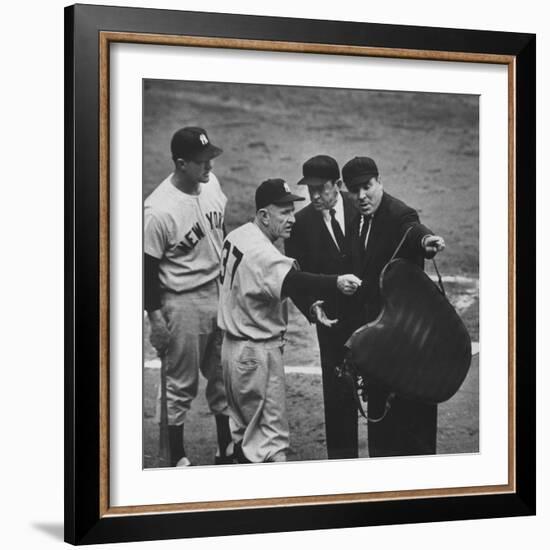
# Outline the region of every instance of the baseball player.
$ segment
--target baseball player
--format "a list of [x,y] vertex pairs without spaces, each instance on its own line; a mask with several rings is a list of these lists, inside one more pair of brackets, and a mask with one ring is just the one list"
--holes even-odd
[[197,395],[199,369],[207,380],[206,395],[209,406],[215,416],[218,440],[218,447],[215,463],[232,462],[231,440],[228,412],[220,360],[221,335],[216,323],[219,288],[220,261],[224,234],[224,212],[227,200],[216,177],[212,172],[212,159],[221,154],[222,150],[211,143],[205,130],[196,126],[179,129],[172,137],[170,146],[175,169],[153,192],[145,201],[144,220],[144,254],[145,306],[151,326],[151,342],[162,359],[166,369],[166,386],[171,466],[190,466],[184,447],[184,422],[192,401]]
[[288,239],[294,222],[294,202],[305,199],[291,193],[287,184],[282,179],[271,179],[263,182],[256,191],[256,215],[254,220],[231,232],[224,242],[222,256],[220,304],[217,323],[225,331],[222,349],[222,358],[228,403],[233,422],[233,438],[235,445],[235,457],[238,462],[274,462],[285,461],[289,445],[289,432],[285,401],[285,381],[282,356],[287,322],[287,298],[299,295],[307,291],[323,296],[333,291],[335,286],[344,294],[353,294],[362,282],[353,275],[316,275],[298,271],[295,261],[281,253],[273,244],[279,238]]

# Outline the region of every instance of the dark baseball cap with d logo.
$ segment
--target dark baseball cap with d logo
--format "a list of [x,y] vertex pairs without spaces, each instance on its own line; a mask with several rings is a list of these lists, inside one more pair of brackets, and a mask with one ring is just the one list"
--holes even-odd
[[269,179],[261,183],[257,189],[255,194],[256,210],[259,210],[271,204],[282,205],[305,200],[304,198],[291,193],[290,189],[287,183],[282,179],[274,178],[276,179]]
[[173,160],[180,158],[185,160],[202,161],[209,160],[221,154],[224,151],[211,143],[206,131],[202,128],[198,127],[185,127],[178,130],[173,136],[171,142],[171,151]]

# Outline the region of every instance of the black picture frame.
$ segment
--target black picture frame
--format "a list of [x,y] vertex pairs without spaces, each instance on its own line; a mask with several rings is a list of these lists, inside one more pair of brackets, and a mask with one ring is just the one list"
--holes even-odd
[[[531,515],[535,514],[535,458],[536,454],[535,397],[535,90],[536,36],[528,34],[283,18],[85,5],[76,5],[65,8],[65,422],[65,540],[73,544],[86,544],[331,528]],[[424,58],[425,53],[488,55],[502,56],[512,71],[511,157],[510,180],[514,182],[510,196],[515,214],[510,219],[515,245],[511,270],[514,283],[509,298],[515,323],[512,332],[515,348],[510,400],[515,442],[509,490],[494,494],[447,496],[361,502],[298,504],[220,510],[119,514],[111,512],[100,487],[108,448],[101,436],[102,411],[108,403],[108,389],[100,366],[108,362],[108,332],[102,320],[109,314],[103,291],[108,280],[108,227],[104,219],[109,207],[99,185],[102,178],[101,147],[108,145],[108,136],[101,135],[101,32],[141,34],[156,37],[181,35],[229,40],[254,41],[256,45],[268,42],[289,43],[306,47],[313,44],[365,48],[389,52],[398,50],[413,58]]]

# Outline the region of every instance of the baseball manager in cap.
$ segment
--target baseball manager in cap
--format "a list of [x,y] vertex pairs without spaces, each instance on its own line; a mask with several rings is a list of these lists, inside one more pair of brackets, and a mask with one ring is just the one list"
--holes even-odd
[[[343,180],[360,213],[351,230],[353,272],[364,282],[356,296],[356,301],[359,306],[354,323],[356,328],[374,320],[381,311],[381,298],[379,290],[379,278],[382,270],[392,257],[405,233],[409,232],[397,255],[414,263],[423,268],[425,258],[430,258],[445,248],[445,241],[421,223],[415,210],[385,191],[376,163],[371,157],[355,157],[345,164],[342,170]],[[382,421],[368,423],[368,447],[370,456],[395,456],[436,454],[437,405],[409,401],[398,396],[392,402],[391,408]],[[368,394],[368,412],[370,418],[378,418],[383,416],[388,394],[386,390],[367,380]]]
[[191,464],[184,447],[184,424],[192,401],[197,395],[199,370],[207,380],[206,389],[207,402],[216,420],[218,449],[213,460],[217,463],[232,462],[232,448],[227,404],[220,359],[221,335],[216,323],[219,288],[220,263],[224,233],[224,213],[227,200],[212,169],[214,160],[223,151],[211,142],[205,129],[197,127],[184,127],[174,133],[170,145],[174,170],[145,200],[144,221],[144,301],[151,328],[150,340],[162,359],[165,368],[171,466],[183,467]]
[[[312,202],[296,214],[296,221],[289,239],[285,241],[285,250],[287,255],[296,259],[304,271],[326,274],[343,274],[352,271],[351,254],[351,229],[359,215],[357,209],[348,193],[341,191],[340,169],[336,160],[329,155],[316,155],[303,163],[302,176],[297,185],[306,185]],[[358,454],[358,417],[352,389],[346,381],[337,375],[337,369],[341,366],[345,351],[345,344],[351,333],[351,312],[355,298],[346,296],[333,289],[320,308],[315,296],[305,293],[301,295],[300,309],[313,315],[308,319],[316,321],[321,360],[327,455],[329,459],[356,458]],[[326,315],[325,319],[320,318],[324,311]]]
[[287,330],[288,298],[294,299],[307,291],[322,297],[336,289],[345,294],[354,294],[360,282],[354,275],[317,275],[299,271],[294,260],[282,254],[273,244],[279,239],[288,239],[295,221],[294,203],[305,199],[292,193],[288,185],[281,179],[268,179],[258,187],[255,195],[256,213],[254,220],[232,231],[224,241],[222,257],[220,303],[217,323],[224,332],[222,357],[227,397],[233,424],[233,437],[237,462],[286,462],[289,445],[289,431],[285,400],[285,381],[283,363],[284,336]]

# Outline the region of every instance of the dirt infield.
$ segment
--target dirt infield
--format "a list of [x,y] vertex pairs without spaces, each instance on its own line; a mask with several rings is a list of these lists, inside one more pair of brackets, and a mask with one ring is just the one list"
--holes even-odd
[[[287,404],[289,415],[291,445],[288,459],[294,461],[326,459],[321,376],[310,367],[311,374],[286,373],[287,389]],[[437,454],[478,452],[479,448],[478,415],[478,398],[479,364],[477,355],[473,360],[468,376],[457,394],[447,402],[439,406],[438,421]],[[215,423],[212,415],[209,411],[204,394],[204,381],[202,377],[198,398],[194,401],[185,426],[186,450],[188,456],[194,465],[213,465],[216,444]],[[145,372],[144,381],[145,396],[144,419],[144,468],[158,467],[158,425],[155,415],[160,370],[147,368]],[[368,457],[366,420],[359,418],[359,457]]]
[[[291,447],[287,458],[294,461],[326,459],[326,454],[321,376],[318,346],[314,327],[308,324],[298,311],[292,306],[285,350],[287,403],[291,436]],[[439,406],[438,416],[437,454],[479,452],[479,354],[473,357],[469,373],[458,392],[448,401]],[[204,395],[204,380],[201,376],[198,397],[194,402],[185,425],[186,452],[194,465],[212,465],[216,443],[214,420],[209,410]],[[144,468],[153,468],[158,466],[158,428],[157,405],[160,372],[159,368],[144,368],[144,453],[143,462]],[[477,318],[472,312],[477,312],[477,284],[470,286],[463,284],[446,285],[452,301],[462,315],[470,334],[477,334]],[[367,446],[368,438],[366,420],[359,418],[359,457],[368,457]],[[145,336],[147,365],[154,364],[155,352],[147,342],[147,330]]]

